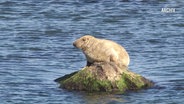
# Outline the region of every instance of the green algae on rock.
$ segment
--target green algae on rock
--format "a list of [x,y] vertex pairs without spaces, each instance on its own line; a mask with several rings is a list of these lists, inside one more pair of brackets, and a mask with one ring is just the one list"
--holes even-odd
[[128,90],[138,90],[143,88],[147,88],[153,86],[153,82],[152,82],[138,74],[134,73],[130,71],[125,67],[123,67],[119,68],[116,64],[112,63],[100,62],[96,63],[95,63],[90,66],[87,66],[80,70],[76,72],[66,75],[55,80],[55,81],[59,83],[61,88],[67,89],[70,90],[75,90],[91,92],[124,92]]

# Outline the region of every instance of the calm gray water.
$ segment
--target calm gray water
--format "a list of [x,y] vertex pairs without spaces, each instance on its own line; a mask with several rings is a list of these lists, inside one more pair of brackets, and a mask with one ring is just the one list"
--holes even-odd
[[[0,0],[0,103],[3,104],[123,104],[182,104],[184,101],[184,19],[184,0],[43,0]],[[78,70],[85,65],[85,58],[81,52],[72,46],[72,42],[85,34],[91,34],[99,38],[111,39],[124,46],[130,54],[131,62],[129,67],[131,71],[138,73],[155,82],[157,87],[136,92],[131,92],[118,95],[88,94],[80,92],[71,92],[58,88],[58,84],[54,82],[54,79]],[[161,8],[175,8],[175,13],[165,13],[161,12]]]

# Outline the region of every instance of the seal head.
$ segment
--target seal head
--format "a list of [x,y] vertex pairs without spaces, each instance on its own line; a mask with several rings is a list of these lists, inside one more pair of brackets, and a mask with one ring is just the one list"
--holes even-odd
[[92,39],[96,38],[90,35],[86,35],[78,39],[74,42],[73,41],[73,46],[75,46],[75,47],[80,49],[84,51],[87,47],[90,47],[89,43],[91,39]]

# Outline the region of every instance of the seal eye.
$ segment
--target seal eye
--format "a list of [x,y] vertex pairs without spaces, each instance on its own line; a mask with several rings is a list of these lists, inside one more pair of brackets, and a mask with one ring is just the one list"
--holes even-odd
[[87,40],[84,38],[81,40],[85,42]]

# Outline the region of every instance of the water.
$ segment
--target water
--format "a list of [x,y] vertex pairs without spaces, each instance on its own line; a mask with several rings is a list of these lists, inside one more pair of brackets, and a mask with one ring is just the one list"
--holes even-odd
[[[180,104],[184,102],[184,47],[184,1],[180,0],[96,0],[46,0],[42,1],[38,0],[28,0],[24,1],[20,0],[1,0],[0,3],[0,100],[2,104],[86,104],[148,104]],[[131,62],[129,67],[131,71],[138,73],[155,82],[157,87],[149,89],[117,95],[92,94],[88,94],[81,92],[71,92],[58,88],[59,85],[52,80],[78,70],[85,65],[85,58],[81,52],[72,46],[72,42],[85,34],[91,34],[97,37],[109,39],[113,40],[124,46],[130,54]],[[160,10],[167,7],[176,9],[174,13],[164,13]]]

